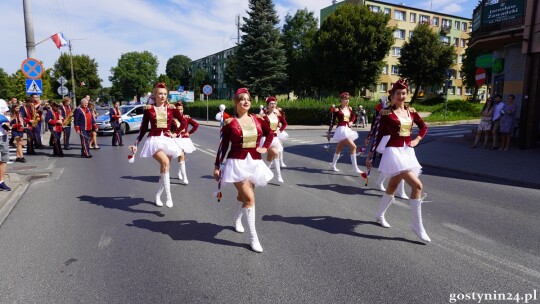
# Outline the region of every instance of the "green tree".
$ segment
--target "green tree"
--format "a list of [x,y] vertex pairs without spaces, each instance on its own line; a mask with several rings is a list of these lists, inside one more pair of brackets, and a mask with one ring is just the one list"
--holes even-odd
[[280,40],[280,30],[276,27],[279,21],[272,0],[249,0],[248,17],[243,17],[244,23],[241,27],[243,33],[241,45],[238,47],[235,55],[237,62],[233,76],[240,85],[247,87],[254,96],[259,96],[263,97],[283,91],[283,85],[287,78],[285,52],[282,44]]
[[187,86],[189,85],[190,75],[189,71],[192,60],[188,57],[184,55],[175,55],[168,60],[166,66],[166,71],[165,69],[166,74],[171,80],[175,80],[177,85],[182,85]]
[[8,74],[1,68],[0,69],[0,98],[6,100],[6,101],[11,97],[10,95],[12,94],[11,89],[11,82]]
[[318,26],[318,20],[314,16],[314,12],[309,12],[306,8],[302,10],[297,10],[294,16],[287,14],[282,31],[282,38],[287,60],[287,70],[288,78],[287,87],[288,91],[293,91],[298,95],[302,97],[314,94],[314,77],[315,71],[312,51]]
[[9,77],[10,78],[11,88],[10,87],[11,92],[10,97],[13,96],[18,97],[16,98],[20,101],[24,101],[27,95],[26,92],[26,84],[25,80],[26,78],[21,71],[22,70],[17,70],[17,72],[16,72]]
[[467,47],[465,50],[461,71],[463,72],[463,82],[466,87],[473,88],[473,100],[476,100],[478,95],[478,87],[476,83],[475,75],[476,69],[476,62],[475,64],[476,59],[482,52],[478,50]]
[[196,99],[202,92],[202,88],[205,84],[209,84],[211,79],[210,78],[208,74],[202,69],[197,69],[194,74],[193,77],[193,82],[192,84],[195,97]]
[[381,12],[377,13],[372,12],[365,6],[345,4],[340,7],[324,21],[315,38],[315,57],[317,64],[320,86],[333,90],[354,92],[354,88],[370,88],[375,87],[382,68],[384,64],[384,60],[394,42],[393,34],[395,27],[388,26],[390,16]]
[[[95,99],[101,87],[101,80],[98,75],[98,63],[87,55],[73,55],[73,71],[75,83],[75,88],[76,98],[79,99],[83,96],[88,95]],[[71,64],[70,55],[63,52],[53,66],[53,70],[51,80],[51,89],[56,98],[61,97],[57,93],[57,89],[60,85],[57,80],[60,76],[64,76],[68,82],[64,86],[68,87],[71,93],[73,87],[71,69]]]
[[156,56],[146,50],[142,52],[131,52],[123,54],[118,61],[118,66],[110,68],[112,74],[109,78],[112,84],[113,91],[118,92],[126,99],[131,100],[135,96],[138,101],[140,101],[140,97],[152,89],[157,77],[158,60]]
[[410,84],[415,86],[414,93],[411,102],[415,101],[420,87],[435,86],[441,85],[447,78],[447,71],[452,65],[455,58],[455,52],[454,47],[441,42],[437,33],[432,30],[429,25],[421,23],[416,26],[413,34],[409,41],[405,42],[401,50],[401,55],[399,59],[399,75],[408,80]]

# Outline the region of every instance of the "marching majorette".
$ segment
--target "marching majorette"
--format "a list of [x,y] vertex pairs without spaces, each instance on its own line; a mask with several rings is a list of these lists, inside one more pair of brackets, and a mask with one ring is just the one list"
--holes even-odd
[[64,156],[61,143],[60,141],[63,129],[63,125],[64,119],[59,109],[60,105],[53,101],[51,105],[51,110],[47,111],[45,118],[45,122],[48,124],[49,130],[53,139],[53,155],[61,157]]
[[[240,202],[237,206],[234,217],[234,224],[236,232],[245,232],[242,223],[242,217],[246,217],[249,234],[250,246],[254,252],[264,252],[257,235],[255,221],[255,200],[254,187],[259,186],[265,186],[273,177],[273,173],[262,160],[262,156],[270,146],[274,137],[274,133],[264,121],[256,115],[249,114],[251,103],[251,97],[249,91],[245,88],[241,88],[236,91],[234,98],[234,103],[236,115],[225,120],[221,132],[221,140],[215,162],[214,177],[219,182],[234,184],[237,190],[237,198]],[[263,136],[267,138],[261,147],[260,142]],[[228,156],[222,169],[220,165],[224,160]]]
[[77,134],[79,134],[81,142],[81,157],[86,158],[91,158],[90,148],[89,143],[90,137],[93,130],[97,131],[98,127],[95,121],[94,115],[88,106],[89,102],[87,98],[83,98],[79,107],[76,108],[73,113],[74,124]]
[[[179,168],[178,173],[178,177],[185,185],[189,184],[188,178],[186,173],[185,154],[189,154],[195,151],[196,149],[190,137],[194,133],[195,133],[199,126],[197,122],[188,115],[184,115],[184,108],[182,102],[178,102],[174,104],[176,108],[184,117],[183,121],[176,121],[173,125],[174,132],[178,135],[174,140],[177,145],[178,145],[182,152],[178,158]],[[191,126],[190,130],[188,132],[188,126]]]
[[113,105],[114,106],[110,108],[109,113],[110,119],[110,123],[113,129],[112,144],[112,146],[123,146],[122,133],[120,129],[121,119],[122,114],[120,108],[119,109],[120,102],[118,101],[114,101]]
[[[275,165],[276,173],[278,182],[282,183],[284,182],[281,173],[281,167],[280,156],[283,151],[283,147],[282,142],[279,135],[282,134],[287,126],[287,122],[284,116],[277,108],[277,100],[275,96],[271,96],[266,98],[267,110],[262,116],[264,120],[270,128],[274,133],[274,137],[272,143],[268,149],[267,160],[270,166]],[[288,134],[281,137],[284,138],[288,138]]]
[[[419,178],[422,168],[415,156],[414,148],[427,133],[427,127],[416,110],[404,105],[407,94],[408,85],[405,80],[399,79],[392,87],[391,94],[393,105],[388,109],[380,110],[379,129],[375,146],[379,150],[384,149],[379,169],[380,173],[389,179],[388,186],[381,202],[376,218],[382,227],[390,227],[384,216],[388,208],[394,201],[394,193],[400,181],[404,180],[412,187],[410,203],[412,211],[412,231],[422,240],[426,242],[431,241],[424,228],[422,219],[421,206],[425,197],[422,193],[423,185]],[[412,129],[413,123],[418,126],[419,132],[416,138],[412,141]],[[366,165],[369,170],[372,166],[370,153],[367,158]]]
[[[140,131],[134,146],[130,147],[135,153],[139,143],[148,131],[148,135],[144,145],[140,152],[140,157],[151,157],[157,160],[160,166],[160,176],[159,187],[155,197],[156,206],[163,206],[161,199],[161,195],[165,189],[166,201],[165,205],[170,208],[173,207],[173,202],[170,189],[170,178],[169,174],[170,162],[171,158],[177,158],[181,153],[180,148],[174,143],[173,138],[177,135],[171,132],[171,127],[174,117],[180,121],[183,120],[182,114],[175,110],[173,105],[169,105],[167,100],[168,92],[165,83],[157,83],[154,88],[153,92],[154,104],[145,107]],[[150,123],[150,130],[147,129]]]
[[64,133],[63,140],[64,150],[71,150],[70,143],[69,143],[71,131],[71,126],[73,118],[73,114],[71,104],[71,98],[67,97],[62,98],[62,104],[60,108],[63,118],[64,116],[63,133]]
[[358,137],[358,134],[350,128],[351,124],[355,121],[355,115],[352,108],[349,105],[349,100],[350,96],[348,92],[344,92],[340,94],[341,106],[333,108],[333,116],[334,118],[330,124],[327,134],[327,139],[330,140],[330,135],[334,125],[334,121],[336,118],[338,122],[336,130],[331,140],[338,143],[331,165],[331,170],[338,172],[336,165],[343,147],[345,145],[349,146],[351,162],[353,167],[353,172],[360,174],[363,172],[358,168],[357,163],[356,146],[354,142]]

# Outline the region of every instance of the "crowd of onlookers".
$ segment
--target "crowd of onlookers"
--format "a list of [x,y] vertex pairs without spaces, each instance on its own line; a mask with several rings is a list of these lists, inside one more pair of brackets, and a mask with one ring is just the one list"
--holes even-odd
[[[484,148],[493,150],[498,149],[502,151],[506,151],[510,149],[510,143],[512,134],[514,130],[515,120],[515,116],[517,108],[514,95],[508,95],[506,102],[503,102],[502,97],[500,94],[496,95],[494,101],[490,96],[487,100],[481,112],[481,117],[472,148],[476,148],[478,146],[481,136],[484,135],[483,146]],[[488,147],[489,136],[492,135],[492,144]]]

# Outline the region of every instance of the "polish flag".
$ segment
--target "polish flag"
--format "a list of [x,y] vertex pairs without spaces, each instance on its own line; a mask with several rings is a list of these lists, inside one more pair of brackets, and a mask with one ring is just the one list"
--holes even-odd
[[59,33],[52,35],[51,38],[57,47],[58,49],[63,46],[66,46],[68,43],[63,34],[64,33]]

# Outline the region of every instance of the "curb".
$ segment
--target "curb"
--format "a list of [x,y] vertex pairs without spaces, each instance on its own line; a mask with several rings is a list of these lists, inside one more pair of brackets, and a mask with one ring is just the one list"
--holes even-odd
[[5,175],[9,174],[10,182],[15,176],[17,180],[18,179],[17,183],[13,186],[12,190],[8,193],[4,199],[1,200],[5,202],[0,206],[0,227],[4,221],[16,205],[21,197],[26,191],[30,184],[27,178],[21,178],[19,174],[15,173],[8,173]]

